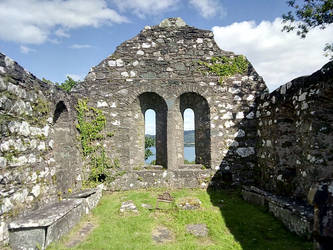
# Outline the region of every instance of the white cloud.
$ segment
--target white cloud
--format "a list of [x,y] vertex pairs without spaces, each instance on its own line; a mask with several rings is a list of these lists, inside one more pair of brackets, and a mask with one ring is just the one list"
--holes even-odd
[[70,34],[68,32],[61,28],[60,28],[56,30],[55,33],[56,36],[61,37],[69,38],[70,36]]
[[21,53],[26,54],[31,53],[29,52],[34,52],[37,50],[28,47],[26,46],[21,45],[20,48]]
[[150,109],[148,109],[145,113],[145,134],[155,135],[156,133],[156,114],[154,110]]
[[74,44],[69,47],[75,49],[81,49],[90,48],[93,46],[86,44]]
[[117,6],[119,10],[123,12],[128,10],[132,11],[138,16],[142,18],[143,18],[147,15],[156,15],[162,13],[166,11],[173,10],[177,7],[177,2],[178,4],[179,0],[129,0],[112,0],[113,3]]
[[66,79],[67,77],[67,76],[71,78],[76,81],[82,81],[84,79],[84,75],[72,74],[66,74]]
[[217,15],[225,16],[227,14],[226,13],[219,1],[215,0],[190,0],[189,2],[193,7],[199,11],[200,15],[204,17],[205,18],[209,18],[213,17]]
[[192,109],[186,109],[184,112],[184,130],[194,130],[194,113]]
[[317,29],[313,30],[308,34],[306,39],[301,39],[294,33],[289,33],[281,32],[282,26],[280,18],[276,18],[273,22],[263,21],[259,24],[251,21],[236,23],[223,27],[216,26],[212,28],[217,43],[221,49],[232,51],[239,54],[244,54],[254,66],[257,71],[264,79],[271,92],[281,85],[297,77],[304,75],[308,75],[319,69],[329,60],[323,56],[322,50],[326,42],[332,42],[333,25],[328,26],[325,30]]
[[50,0],[46,1],[42,0],[27,0],[23,1],[7,0],[2,0],[0,3],[0,39],[5,40],[23,43],[38,44],[44,43],[49,37],[52,34],[65,37],[69,35],[66,31],[81,27],[90,26],[97,27],[104,24],[120,23],[127,22],[127,18],[118,14],[115,10],[108,8],[106,0],[96,0],[92,1],[88,0]]

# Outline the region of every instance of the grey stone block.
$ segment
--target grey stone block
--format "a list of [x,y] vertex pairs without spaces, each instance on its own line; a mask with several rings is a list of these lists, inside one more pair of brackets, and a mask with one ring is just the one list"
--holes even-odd
[[53,241],[58,239],[67,232],[78,222],[83,211],[81,205],[83,199],[78,199],[74,200],[66,200],[58,203],[50,204],[41,209],[33,211],[29,214],[14,221],[9,224],[9,236],[10,244],[13,249],[26,249],[39,247],[43,249]]

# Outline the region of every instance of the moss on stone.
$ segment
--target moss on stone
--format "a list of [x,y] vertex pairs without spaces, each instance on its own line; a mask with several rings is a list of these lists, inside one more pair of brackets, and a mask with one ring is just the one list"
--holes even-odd
[[219,83],[222,84],[225,79],[236,74],[241,74],[245,73],[248,68],[249,64],[247,60],[244,56],[240,55],[241,56],[229,57],[225,56],[217,57],[212,57],[212,59],[208,62],[199,61],[199,64],[205,66],[207,71],[210,73],[213,73],[219,76],[220,76]]
[[50,111],[50,103],[46,100],[42,98],[38,98],[36,104],[34,104],[32,108],[33,108],[34,111],[42,115],[45,115],[49,113]]

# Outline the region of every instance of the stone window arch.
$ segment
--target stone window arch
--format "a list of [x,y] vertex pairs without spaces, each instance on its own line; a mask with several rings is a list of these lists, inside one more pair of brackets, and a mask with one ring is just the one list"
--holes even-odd
[[[192,92],[188,92],[181,95],[179,99],[180,109],[181,114],[184,120],[184,111],[189,108],[193,110],[194,114],[195,132],[195,152],[196,158],[195,160],[196,164],[201,164],[210,169],[211,161],[211,149],[210,126],[210,111],[208,103],[206,99],[202,96],[196,93]],[[181,144],[182,154],[184,156],[184,140],[183,135],[179,140],[178,144]],[[184,124],[182,120],[182,132]],[[181,160],[184,161],[184,159]]]
[[130,163],[133,167],[138,166],[144,166],[144,145],[145,127],[144,120],[145,114],[148,109],[154,110],[156,115],[155,118],[156,126],[156,165],[160,165],[166,168],[167,166],[167,109],[168,111],[167,105],[165,101],[161,96],[156,93],[152,92],[146,92],[139,95],[135,101],[132,110],[133,114],[129,125],[130,127]]

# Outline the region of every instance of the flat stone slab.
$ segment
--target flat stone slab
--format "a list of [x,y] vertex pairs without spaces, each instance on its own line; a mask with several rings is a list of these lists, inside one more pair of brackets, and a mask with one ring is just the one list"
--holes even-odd
[[186,231],[189,233],[194,235],[198,237],[204,237],[208,235],[208,230],[206,224],[190,224],[186,225]]
[[120,208],[120,212],[124,213],[125,212],[131,212],[138,213],[138,212],[136,205],[132,202],[134,201],[129,200],[129,201],[122,202],[122,204]]
[[141,207],[145,208],[149,210],[152,210],[153,208],[153,206],[149,204],[143,204],[145,203],[141,204]]
[[82,199],[78,200],[67,200],[57,203],[50,204],[46,206],[41,209],[36,210],[10,223],[8,227],[10,230],[13,229],[34,228],[37,227],[45,227],[49,226],[64,216],[69,212],[82,203]]
[[152,232],[152,239],[157,243],[165,243],[173,241],[174,237],[172,232],[167,228],[163,226],[159,226],[155,228],[154,228]]

